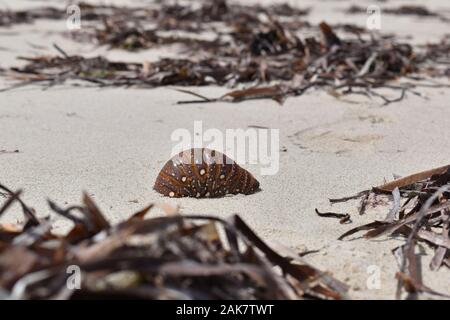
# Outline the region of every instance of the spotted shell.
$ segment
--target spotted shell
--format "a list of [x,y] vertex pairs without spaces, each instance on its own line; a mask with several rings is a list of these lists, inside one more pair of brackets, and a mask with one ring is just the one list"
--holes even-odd
[[173,197],[181,197],[212,198],[225,196],[227,194],[250,194],[259,189],[259,182],[255,179],[251,173],[241,167],[224,154],[214,150],[203,148],[193,148],[182,152],[170,159],[161,170],[154,184],[154,189],[158,192],[166,196]]

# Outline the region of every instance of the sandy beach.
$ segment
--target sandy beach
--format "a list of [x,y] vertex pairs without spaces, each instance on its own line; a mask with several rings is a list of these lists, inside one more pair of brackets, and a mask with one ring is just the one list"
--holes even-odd
[[[311,91],[300,97],[287,99],[282,106],[275,101],[263,100],[227,103],[177,105],[177,101],[190,97],[171,88],[152,89],[76,87],[65,85],[45,89],[35,86],[29,86],[0,93],[0,150],[19,150],[15,153],[0,154],[0,181],[11,188],[24,190],[23,199],[35,208],[39,216],[49,215],[47,197],[62,205],[78,203],[83,190],[87,191],[112,221],[119,221],[151,202],[165,202],[180,206],[181,213],[212,214],[224,217],[237,213],[271,245],[281,244],[297,251],[319,250],[305,256],[306,260],[350,286],[349,296],[354,299],[394,299],[397,266],[391,250],[403,242],[399,239],[386,238],[369,240],[354,237],[344,241],[336,240],[340,235],[351,228],[384,217],[387,208],[369,209],[363,216],[358,215],[355,201],[331,206],[328,199],[350,195],[392,179],[394,174],[402,176],[448,164],[450,157],[450,116],[448,88],[419,88],[423,96],[408,95],[400,102],[384,106],[376,99],[371,100],[361,96],[346,96],[338,99],[323,91]],[[171,133],[180,127],[193,131],[194,121],[202,121],[203,127],[224,130],[255,126],[280,129],[280,171],[274,175],[261,175],[258,165],[242,165],[255,174],[261,185],[261,191],[250,196],[238,195],[217,199],[165,198],[151,189],[159,171],[170,157],[172,146]],[[56,43],[67,52],[92,56],[101,54],[111,59],[140,62],[175,55],[177,52],[153,49],[130,53],[76,42],[61,34],[65,29],[64,22],[38,21],[33,24],[25,24],[0,29],[0,68],[24,64],[15,57],[56,53],[51,44]],[[448,31],[448,23],[431,18],[383,16],[381,32],[392,33],[419,44],[440,40]],[[351,21],[364,27],[365,14],[348,16],[343,12],[353,1],[299,1],[298,6],[313,8],[306,19],[313,24],[325,20],[330,23]],[[422,257],[424,283],[438,291],[450,292],[450,271],[446,268],[431,272],[427,266],[434,252],[424,244]],[[314,208],[324,211],[350,212],[353,224],[340,224],[337,220],[318,217]],[[209,97],[218,97],[230,89],[211,86],[188,88]],[[19,8],[38,6],[40,1],[0,1],[0,7]],[[426,2],[428,8],[445,13],[450,13],[449,1],[437,0]],[[367,283],[371,275],[370,266],[379,267],[380,288],[368,288]],[[67,228],[67,221],[55,217],[55,230]],[[1,218],[14,223],[22,217],[19,213]],[[0,88],[10,85],[7,79],[0,78]],[[395,1],[395,5],[402,3],[421,3],[417,1]],[[369,1],[358,1],[358,5],[365,6]],[[136,2],[114,1],[120,4]]]

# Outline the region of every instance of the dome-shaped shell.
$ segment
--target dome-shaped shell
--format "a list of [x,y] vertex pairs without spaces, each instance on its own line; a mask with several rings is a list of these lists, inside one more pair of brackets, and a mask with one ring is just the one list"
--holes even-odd
[[182,152],[170,159],[161,170],[154,184],[154,189],[158,192],[166,196],[173,197],[194,197],[198,198],[209,197],[221,197],[227,194],[250,194],[259,189],[259,182],[255,179],[251,173],[241,167],[228,157],[222,153],[214,150],[203,148],[193,148]]

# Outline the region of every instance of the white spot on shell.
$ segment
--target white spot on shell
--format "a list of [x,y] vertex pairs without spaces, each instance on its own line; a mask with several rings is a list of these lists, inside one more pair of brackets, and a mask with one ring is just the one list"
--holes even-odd
[[206,173],[205,169],[201,169],[200,171],[200,175],[204,175]]
[[188,179],[184,176],[181,178],[182,182],[184,182]]
[[221,176],[220,174],[220,179],[224,179],[225,177],[225,175],[223,173]]
[[210,193],[208,192],[204,195],[207,197],[211,196],[210,195]]
[[200,193],[198,192],[197,191],[196,197],[199,198],[200,197]]
[[169,197],[174,197],[175,195],[175,193],[173,191],[169,193]]

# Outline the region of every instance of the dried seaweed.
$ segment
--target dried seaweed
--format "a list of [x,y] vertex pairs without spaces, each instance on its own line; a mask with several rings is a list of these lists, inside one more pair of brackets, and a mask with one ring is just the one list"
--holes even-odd
[[[221,40],[225,35],[232,36],[234,40],[241,39],[243,35],[242,28],[251,29],[260,27],[260,21],[257,15],[270,13],[279,17],[297,17],[306,15],[309,11],[291,7],[287,4],[279,4],[265,7],[258,5],[252,7],[238,4],[230,4],[223,0],[215,0],[203,3],[199,8],[178,4],[168,5],[164,4],[159,8],[155,8],[151,13],[147,11],[147,19],[132,13],[124,19],[123,15],[113,14],[108,18],[103,19],[103,28],[94,25],[90,30],[71,34],[78,39],[96,39],[98,43],[122,48],[128,50],[133,50],[152,47],[156,45],[164,45],[177,43],[187,45],[189,52],[194,52],[199,48],[210,51],[217,50],[216,46],[221,46],[223,51],[228,48],[229,42]],[[160,36],[158,31],[175,31],[191,32],[209,31],[215,34],[217,39],[210,42],[197,40],[191,37],[173,36]],[[235,29],[241,29],[239,33],[233,32],[229,34],[217,30],[217,23],[222,23],[227,27]],[[153,22],[151,27],[146,26],[149,21]]]
[[318,216],[322,217],[335,218],[339,219],[340,224],[350,223],[352,222],[350,216],[350,214],[346,213],[325,212],[319,212],[319,211],[316,207],[315,211]]
[[[26,208],[24,226],[4,223],[0,224],[0,288],[7,299],[90,299],[103,298],[175,299],[342,299],[346,297],[347,287],[327,274],[316,269],[304,261],[299,255],[285,256],[273,251],[237,214],[225,220],[213,216],[193,215],[180,215],[172,208],[160,206],[167,215],[151,218],[144,218],[155,205],[148,206],[121,223],[110,225],[100,210],[89,196],[84,193],[82,205],[62,208],[49,200],[51,211],[73,222],[73,227],[63,235],[52,233],[50,219],[38,219],[20,199],[21,191],[13,192],[4,186],[0,186],[9,195],[0,209],[0,215],[6,213],[16,201]],[[80,288],[70,286],[74,274],[69,270],[80,270]]]
[[[439,293],[425,286],[422,282],[415,251],[417,242],[423,242],[435,250],[430,266],[431,270],[436,270],[444,265],[449,266],[447,262],[449,258],[450,247],[449,228],[450,206],[450,164],[441,167],[421,172],[395,180],[362,192],[355,196],[338,199],[334,199],[333,202],[346,201],[359,198],[369,199],[369,195],[392,194],[393,204],[384,221],[376,221],[351,229],[338,238],[342,240],[361,231],[365,231],[364,238],[371,239],[383,236],[402,236],[406,238],[405,244],[393,251],[399,262],[399,271],[397,275],[398,283],[397,298],[402,297],[402,288],[409,292],[409,298],[421,292],[425,292],[449,297],[450,294]],[[376,200],[371,205],[380,205]]]
[[[76,4],[79,7],[82,14],[81,18],[85,21],[95,21],[107,19],[113,16],[117,21],[126,19],[132,16],[136,19],[140,20],[153,18],[157,12],[157,11],[144,7],[140,8],[121,7],[109,5],[93,5],[88,3],[80,2]],[[56,20],[60,20],[67,19],[68,15],[67,10],[49,6],[45,6],[16,11],[10,10],[0,10],[0,27],[9,26],[16,24],[32,23],[39,19]]]
[[64,19],[66,16],[66,11],[51,7],[38,7],[27,10],[14,11],[10,10],[0,10],[0,27],[8,27],[16,24],[33,23],[37,19]]
[[0,11],[0,26],[11,26],[12,24],[29,23],[31,19],[29,15],[25,12],[17,11],[18,12],[4,11]]
[[[97,86],[132,86],[145,88],[172,85],[185,86],[218,85],[232,87],[232,91],[222,96],[190,101],[180,101],[180,103],[191,103],[225,101],[238,102],[250,99],[273,99],[281,103],[288,97],[301,95],[309,90],[323,88],[338,98],[350,94],[362,94],[370,98],[380,99],[385,104],[401,101],[408,93],[421,95],[413,89],[422,86],[422,82],[392,84],[391,82],[407,76],[448,76],[448,63],[449,46],[446,38],[442,42],[416,48],[407,43],[401,43],[395,37],[371,36],[363,39],[361,35],[365,31],[351,25],[332,26],[323,21],[316,27],[298,19],[309,11],[282,5],[265,7],[230,4],[223,0],[202,3],[200,7],[179,4],[169,5],[164,4],[159,7],[130,9],[104,6],[87,6],[93,24],[77,32],[70,32],[75,39],[95,39],[97,43],[127,50],[135,50],[157,46],[182,45],[181,53],[190,57],[137,63],[112,62],[103,57],[89,58],[67,54],[61,56],[26,58],[30,63],[21,68],[13,68],[5,74],[19,81],[12,88],[29,84],[56,85],[71,80],[83,80]],[[380,87],[398,92],[397,97],[389,97],[379,91]],[[213,35],[213,40],[194,37],[204,31]],[[168,31],[181,30],[184,34],[163,34]],[[303,31],[317,35],[305,37]],[[345,37],[349,32],[352,37]],[[437,84],[426,86],[442,86]]]
[[[425,7],[420,5],[400,5],[402,6],[383,9],[382,13],[397,15],[404,15],[421,16],[436,17],[440,15],[435,12],[431,11]],[[356,5],[352,5],[345,11],[350,14],[361,13],[366,13],[367,9]]]

